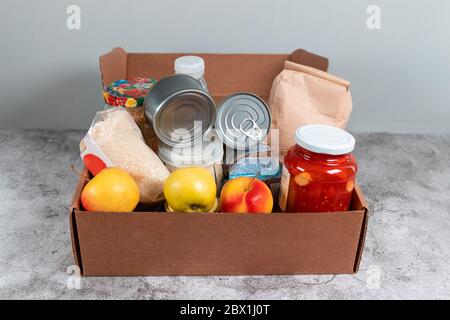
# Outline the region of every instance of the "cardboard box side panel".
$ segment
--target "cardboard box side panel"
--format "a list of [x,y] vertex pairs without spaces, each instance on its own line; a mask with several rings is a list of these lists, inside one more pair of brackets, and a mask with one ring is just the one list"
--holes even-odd
[[78,231],[76,221],[76,209],[74,209],[69,212],[69,220],[71,239],[72,247],[72,251],[74,259],[75,264],[80,268],[80,274],[83,275],[83,267],[81,257],[81,251],[79,246],[79,242]]
[[355,184],[355,191],[353,199],[352,207],[357,207],[362,209],[364,213],[364,217],[362,223],[360,234],[360,238],[358,246],[355,264],[354,269],[354,273],[358,272],[361,260],[364,247],[367,230],[368,219],[369,213],[368,207],[359,185]]
[[[251,92],[256,94],[267,101],[268,99],[273,80],[278,73],[282,71],[284,61],[288,60],[317,68],[326,71],[328,67],[328,59],[299,48],[290,55],[284,54],[211,54],[193,53],[202,57],[205,61],[205,77],[210,92],[218,103],[225,97],[233,93],[243,91]],[[153,77],[159,80],[164,77],[174,73],[174,60],[178,57],[189,53],[129,53],[128,60],[127,78],[133,78],[139,76]]]
[[358,273],[360,264],[361,263],[362,255],[364,248],[366,235],[367,231],[368,217],[368,209],[364,210],[364,216],[361,228],[360,235],[359,245],[358,246],[356,258],[354,269],[354,273]]
[[358,183],[355,183],[354,191],[354,195],[352,199],[352,202],[351,207],[356,209],[363,209],[363,208],[367,209],[368,207],[366,201],[364,197],[361,189]]
[[324,71],[328,71],[329,62],[327,58],[316,54],[311,53],[303,49],[297,49],[289,56],[289,60],[293,62],[301,64],[315,68]]
[[309,214],[292,213],[268,215],[147,213],[118,214],[112,213],[76,212],[81,252],[85,275],[211,275],[240,274],[299,274],[352,273],[358,244],[363,215],[361,211]]
[[72,201],[70,210],[72,211],[74,209],[80,210],[81,206],[81,202],[80,200],[82,191],[89,178],[89,173],[86,167],[83,167],[80,178],[77,184]]
[[[221,101],[224,97],[234,93],[244,91],[254,93],[267,101],[273,79],[283,68],[283,64],[290,56],[283,54],[268,54],[264,55],[256,54],[208,54],[194,53],[205,60],[205,78],[207,82],[209,91],[216,101]],[[166,76],[174,73],[174,59],[185,54],[138,54],[130,53],[128,57],[128,64],[127,77],[131,78],[139,76],[146,76],[160,79]]]
[[125,79],[127,74],[127,53],[121,48],[114,48],[112,51],[101,56],[99,60],[102,82],[103,86],[107,85],[117,80]]
[[154,79],[159,80],[170,75],[174,74],[174,60],[178,57],[184,55],[180,53],[128,53],[127,76],[128,79],[139,77],[149,77]]
[[80,273],[83,274],[83,269],[81,257],[81,253],[79,244],[78,231],[76,220],[76,216],[75,212],[81,210],[81,203],[80,199],[81,197],[81,193],[87,181],[89,175],[88,170],[84,168],[80,177],[80,179],[76,187],[75,191],[71,205],[69,209],[69,221],[71,238],[72,248],[75,263],[80,269]]
[[[255,274],[310,274],[353,273],[357,271],[363,247],[367,217],[364,198],[358,186],[356,186],[350,212],[328,213],[287,213],[265,216],[226,214],[177,214],[141,212],[131,214],[125,213],[100,213],[81,211],[80,204],[81,191],[89,174],[85,168],[74,196],[71,215],[71,232],[74,257],[81,270],[83,275],[172,275]],[[213,220],[212,226],[207,223],[199,224],[195,223],[199,217]],[[227,222],[230,217],[237,219],[233,225]],[[182,256],[190,252],[196,259]],[[238,261],[237,265],[229,266],[229,261]],[[285,261],[281,266],[273,261]],[[339,222],[335,217],[341,217],[344,222]],[[259,221],[270,221],[261,226]],[[245,219],[255,219],[251,223]],[[297,216],[303,216],[303,222]],[[160,261],[155,264],[148,261]],[[284,219],[290,220],[280,223]],[[249,248],[248,244],[255,244]]]

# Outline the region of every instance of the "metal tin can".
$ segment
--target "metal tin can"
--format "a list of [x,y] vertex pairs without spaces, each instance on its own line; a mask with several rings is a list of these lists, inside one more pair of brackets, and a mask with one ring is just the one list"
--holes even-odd
[[177,74],[163,79],[156,83],[145,99],[144,104],[146,117],[152,122],[155,133],[162,142],[168,145],[181,147],[190,145],[202,139],[203,135],[208,132],[213,125],[216,117],[216,107],[214,101],[199,81],[192,77],[184,74]]
[[237,93],[227,97],[219,106],[215,123],[215,127],[220,138],[228,147],[239,150],[247,150],[261,143],[269,132],[271,123],[271,115],[267,104],[260,98],[253,94],[242,92],[244,93]]
[[223,170],[222,166],[224,153],[223,144],[221,140],[212,131],[206,135],[203,140],[188,147],[172,147],[160,142],[158,148],[158,156],[170,172],[183,167],[202,167],[207,169],[214,176],[217,187],[221,185],[223,178]]

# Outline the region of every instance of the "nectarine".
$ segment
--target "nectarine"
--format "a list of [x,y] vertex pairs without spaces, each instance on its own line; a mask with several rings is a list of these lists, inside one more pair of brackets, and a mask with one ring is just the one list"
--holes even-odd
[[255,178],[247,177],[240,177],[228,181],[222,188],[220,199],[220,211],[224,212],[247,213],[271,213],[273,206],[273,199],[272,194],[268,186],[262,181]]

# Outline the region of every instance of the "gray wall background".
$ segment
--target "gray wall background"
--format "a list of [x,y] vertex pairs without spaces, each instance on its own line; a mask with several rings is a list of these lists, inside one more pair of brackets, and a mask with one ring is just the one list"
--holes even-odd
[[[132,52],[227,52],[286,53],[300,47],[328,57],[331,61],[330,72],[351,80],[354,109],[349,128],[356,131],[422,132],[439,133],[450,132],[450,0],[345,0],[341,1],[309,0],[298,1],[248,0],[137,1],[111,0],[32,1],[2,0],[0,4],[0,128],[87,128],[96,110],[103,106],[98,63],[99,55],[118,45]],[[81,6],[81,30],[67,30],[66,25],[66,9],[71,3]],[[382,30],[373,31],[366,28],[367,8],[371,3],[381,7]]]

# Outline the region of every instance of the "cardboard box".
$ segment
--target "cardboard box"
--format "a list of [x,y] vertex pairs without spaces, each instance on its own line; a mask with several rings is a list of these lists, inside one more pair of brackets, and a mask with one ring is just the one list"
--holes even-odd
[[[368,216],[367,206],[359,186],[355,186],[350,211],[331,213],[276,213],[268,215],[220,213],[169,213],[152,211],[144,208],[132,213],[109,213],[87,212],[80,205],[80,195],[89,174],[85,168],[76,189],[69,215],[74,258],[84,276],[186,275],[258,275],[281,274],[336,274],[357,272],[364,245]],[[283,69],[283,62],[288,59],[327,70],[329,60],[297,49],[293,54],[198,54],[206,60],[206,80],[214,99],[219,102],[223,97],[238,91],[253,92],[267,101],[273,78]],[[173,73],[173,60],[181,54],[154,54],[126,53],[123,49],[117,48],[100,58],[103,83],[109,83],[118,79],[148,76],[158,79]]]

